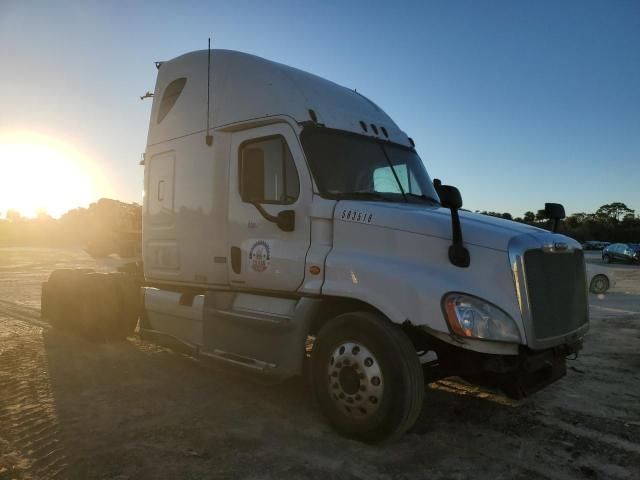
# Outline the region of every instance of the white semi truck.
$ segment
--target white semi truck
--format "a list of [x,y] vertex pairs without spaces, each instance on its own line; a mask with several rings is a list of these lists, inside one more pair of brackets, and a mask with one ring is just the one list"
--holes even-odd
[[[410,429],[422,409],[426,381],[452,374],[502,388],[512,396],[525,396],[565,375],[565,358],[579,350],[589,323],[582,247],[570,238],[531,226],[459,210],[462,203],[457,189],[432,182],[410,139],[381,108],[360,93],[296,69],[241,52],[204,49],[158,64],[158,73],[144,158],[143,253],[144,277],[142,283],[125,274],[103,275],[81,271],[55,271],[43,288],[43,315],[54,323],[99,338],[120,338],[132,333],[139,316],[141,336],[188,349],[193,355],[224,362],[278,379],[309,373],[319,406],[332,425],[345,435],[370,441],[386,439]],[[558,206],[549,205],[551,217],[561,217]]]

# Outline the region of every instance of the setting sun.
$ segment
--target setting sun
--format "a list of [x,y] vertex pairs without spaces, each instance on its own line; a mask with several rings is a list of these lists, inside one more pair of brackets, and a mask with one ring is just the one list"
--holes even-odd
[[56,218],[71,209],[80,206],[85,206],[89,203],[96,200],[99,189],[97,183],[98,177],[91,163],[79,152],[69,145],[42,135],[25,132],[0,135],[0,216],[4,216],[8,210],[17,210],[22,216],[33,217],[40,211],[45,211]]

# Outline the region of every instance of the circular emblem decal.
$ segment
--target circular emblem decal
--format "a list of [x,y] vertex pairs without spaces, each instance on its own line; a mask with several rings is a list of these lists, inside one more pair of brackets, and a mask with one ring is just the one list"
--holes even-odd
[[268,244],[264,241],[257,241],[252,247],[249,253],[249,261],[251,268],[255,271],[260,273],[265,271],[268,269],[270,262],[270,249]]

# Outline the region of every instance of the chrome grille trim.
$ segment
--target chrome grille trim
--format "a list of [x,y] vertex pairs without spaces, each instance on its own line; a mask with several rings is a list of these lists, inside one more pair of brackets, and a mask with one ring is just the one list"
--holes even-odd
[[[564,254],[573,252],[581,249],[581,245],[573,239],[548,232],[537,233],[533,235],[525,234],[512,238],[509,243],[508,251],[510,266],[513,275],[515,292],[522,318],[526,339],[526,343],[531,349],[538,350],[548,348],[570,341],[577,340],[585,334],[589,326],[588,322],[573,331],[549,338],[537,339],[534,332],[534,326],[529,294],[527,290],[526,268],[524,258],[525,253],[530,250],[542,250],[550,254]],[[588,287],[585,282],[585,289]]]

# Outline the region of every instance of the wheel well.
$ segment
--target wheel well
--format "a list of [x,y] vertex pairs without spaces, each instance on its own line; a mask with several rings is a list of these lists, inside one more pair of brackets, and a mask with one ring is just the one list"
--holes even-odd
[[[392,323],[385,314],[375,307],[367,303],[357,299],[338,297],[326,297],[318,309],[311,323],[308,335],[315,336],[322,326],[327,322],[339,315],[344,313],[360,311],[371,312],[378,314]],[[398,325],[409,338],[414,345],[417,351],[426,350],[431,346],[430,337],[423,331],[417,328],[407,320],[401,324]]]

